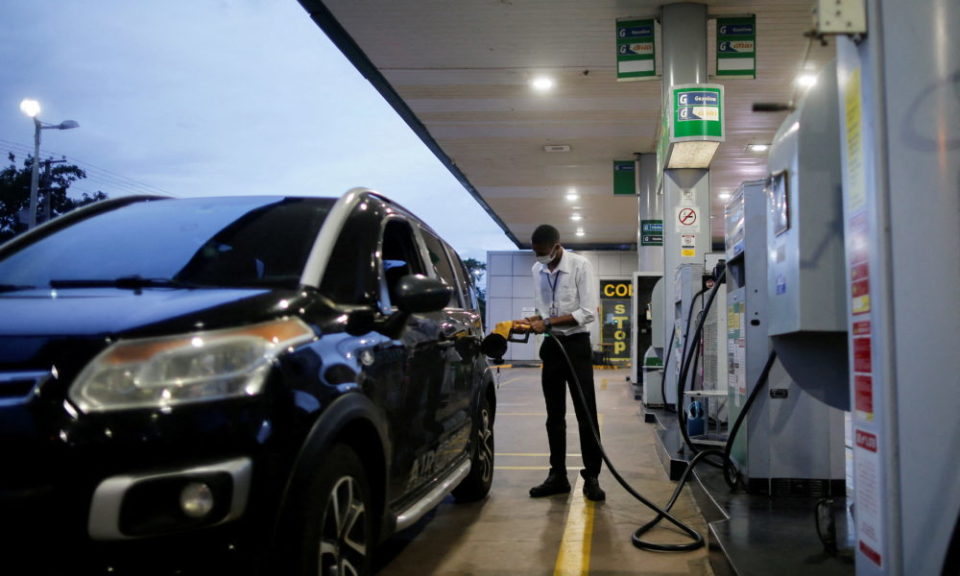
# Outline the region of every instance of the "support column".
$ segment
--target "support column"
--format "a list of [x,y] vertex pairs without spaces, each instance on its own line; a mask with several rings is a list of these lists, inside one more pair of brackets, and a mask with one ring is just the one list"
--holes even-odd
[[[664,242],[663,247],[664,271],[664,339],[669,342],[676,318],[675,303],[676,299],[675,274],[681,264],[703,264],[705,255],[711,248],[709,185],[709,171],[705,169],[664,169],[663,185]],[[682,3],[662,6],[661,11],[663,74],[663,114],[670,114],[669,98],[674,85],[707,83],[707,7],[701,4]],[[678,353],[667,361],[666,384],[666,403],[677,405],[676,382],[679,370]],[[697,220],[693,225],[684,226],[681,234],[678,212],[685,207],[694,208]]]
[[643,245],[643,221],[663,221],[663,207],[662,198],[657,189],[657,154],[649,153],[647,154],[636,154],[635,170],[636,176],[636,185],[638,196],[638,231],[637,235],[638,273],[661,275],[664,269],[663,264],[663,246],[657,246]]

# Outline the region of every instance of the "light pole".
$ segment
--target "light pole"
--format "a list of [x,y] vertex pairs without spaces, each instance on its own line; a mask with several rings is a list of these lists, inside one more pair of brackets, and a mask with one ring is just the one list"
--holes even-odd
[[27,225],[30,230],[36,226],[36,219],[38,203],[39,163],[39,151],[42,129],[53,129],[64,130],[76,128],[80,125],[74,120],[66,120],[58,124],[49,124],[41,122],[38,117],[41,109],[38,101],[31,99],[23,99],[20,104],[20,109],[24,114],[33,119],[35,127],[34,142],[34,156],[32,166],[29,209]]

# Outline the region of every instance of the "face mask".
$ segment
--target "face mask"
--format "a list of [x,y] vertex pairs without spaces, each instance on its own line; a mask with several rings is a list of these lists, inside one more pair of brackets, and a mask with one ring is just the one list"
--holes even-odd
[[546,265],[553,261],[554,257],[554,250],[551,250],[549,254],[545,256],[537,256],[536,258],[537,262],[542,263],[540,264]]

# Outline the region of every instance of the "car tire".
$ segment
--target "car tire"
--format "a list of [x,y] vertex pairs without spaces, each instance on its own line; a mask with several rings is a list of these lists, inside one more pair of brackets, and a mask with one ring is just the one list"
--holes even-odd
[[480,500],[486,497],[492,485],[494,468],[494,410],[487,395],[483,394],[478,404],[478,410],[474,432],[471,460],[471,470],[467,477],[451,492],[458,502],[472,502]]
[[375,544],[373,500],[365,468],[354,450],[346,445],[337,444],[328,452],[323,464],[310,480],[304,509],[301,516],[300,531],[299,569],[297,573],[301,576],[369,576],[372,572],[372,556]]

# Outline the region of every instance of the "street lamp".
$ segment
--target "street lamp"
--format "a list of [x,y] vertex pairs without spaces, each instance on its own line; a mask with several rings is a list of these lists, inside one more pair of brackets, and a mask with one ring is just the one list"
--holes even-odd
[[36,221],[38,198],[39,170],[39,152],[41,129],[53,129],[64,130],[76,128],[80,125],[74,120],[66,120],[58,124],[49,124],[41,122],[38,117],[41,110],[39,102],[32,99],[23,99],[20,104],[20,109],[24,114],[33,119],[35,127],[34,144],[34,156],[31,177],[30,200],[27,226],[29,230],[36,226]]

